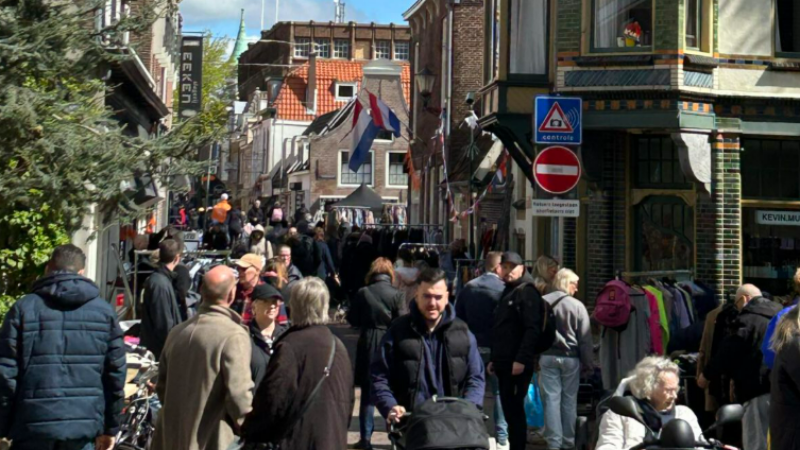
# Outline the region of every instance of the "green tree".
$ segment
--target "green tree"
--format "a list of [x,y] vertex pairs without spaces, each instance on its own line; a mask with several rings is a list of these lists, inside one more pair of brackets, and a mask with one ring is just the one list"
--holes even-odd
[[224,127],[205,126],[198,128],[195,120],[177,124],[169,133],[150,139],[130,136],[103,102],[110,89],[100,77],[108,66],[120,57],[111,55],[104,42],[119,42],[122,33],[148,31],[156,12],[168,13],[172,7],[146,0],[141,16],[123,19],[104,30],[95,30],[95,12],[104,2],[78,2],[67,0],[26,0],[5,2],[0,10],[0,167],[0,286],[0,302],[12,300],[29,289],[31,281],[41,274],[42,266],[52,248],[67,241],[69,236],[80,228],[84,217],[94,205],[109,217],[132,218],[142,214],[133,202],[131,193],[124,188],[136,174],[150,173],[165,184],[177,176],[199,172],[199,165],[192,162],[198,149],[222,135]]

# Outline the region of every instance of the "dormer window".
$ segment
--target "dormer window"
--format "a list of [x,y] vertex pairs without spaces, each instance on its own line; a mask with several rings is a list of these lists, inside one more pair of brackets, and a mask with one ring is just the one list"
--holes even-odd
[[349,101],[357,95],[357,82],[349,83],[337,82],[335,85],[335,97],[336,101]]

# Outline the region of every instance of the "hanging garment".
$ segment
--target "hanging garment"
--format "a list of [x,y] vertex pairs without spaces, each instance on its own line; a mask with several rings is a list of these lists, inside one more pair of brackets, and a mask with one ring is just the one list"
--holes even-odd
[[661,314],[659,311],[659,305],[656,296],[652,293],[648,291],[644,291],[650,307],[650,316],[648,322],[651,335],[651,349],[654,354],[663,356],[666,349],[663,344],[663,339],[660,321]]
[[688,291],[680,287],[676,287],[676,290],[681,293],[683,297],[684,303],[687,313],[687,319],[690,325],[697,321],[697,315],[692,294]]
[[622,331],[618,331],[608,328],[604,328],[601,339],[600,356],[601,371],[604,389],[610,390],[616,388],[623,377],[627,376],[640,360],[650,353],[651,339],[649,326],[650,306],[644,292],[637,289],[631,288],[629,295],[632,305],[631,313],[627,327]]
[[663,294],[660,290],[653,286],[645,286],[644,289],[652,293],[656,298],[659,306],[660,322],[662,330],[662,336],[663,348],[667,348],[669,343],[670,335],[670,329],[669,324],[667,320],[667,315],[666,310],[663,299]]

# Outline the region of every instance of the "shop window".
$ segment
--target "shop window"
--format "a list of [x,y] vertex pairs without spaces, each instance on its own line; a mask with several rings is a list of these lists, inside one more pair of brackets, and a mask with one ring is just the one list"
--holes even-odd
[[697,50],[700,48],[702,27],[702,8],[703,0],[686,0],[685,7],[685,44],[687,48]]
[[358,186],[364,183],[369,185],[373,185],[373,159],[374,155],[372,150],[365,160],[363,164],[359,167],[358,172],[354,172],[348,167],[349,161],[349,152],[344,151],[340,153],[341,162],[340,167],[340,185],[347,185]]
[[309,56],[311,44],[311,38],[295,38],[294,49],[294,57],[299,58],[306,58]]
[[322,58],[326,58],[326,59],[331,57],[331,53],[330,40],[325,38],[320,39],[315,39],[314,43],[316,54],[317,52],[317,57]]
[[635,163],[635,184],[637,188],[648,189],[692,189],[691,184],[686,179],[681,168],[676,146],[671,138],[667,136],[636,137],[634,141]]
[[349,40],[343,39],[336,39],[334,42],[334,50],[333,54],[334,58],[346,59],[350,59],[350,44]]
[[593,0],[593,14],[594,24],[592,50],[597,51],[615,52],[624,51],[649,51],[651,46],[652,30],[653,0]]
[[391,42],[387,40],[381,40],[375,42],[375,59],[391,59]]
[[796,0],[776,0],[775,39],[775,47],[777,53],[792,53],[800,55],[800,3]]
[[406,153],[399,153],[392,152],[387,153],[388,165],[387,163],[388,170],[387,187],[400,187],[405,188],[408,184],[408,179],[406,165],[404,164]]
[[395,46],[394,59],[402,61],[410,61],[410,43],[406,41],[396,41]]
[[509,74],[542,75],[547,75],[548,45],[548,0],[512,0],[510,14],[510,40]]
[[745,282],[754,284],[776,297],[792,295],[793,289],[791,281],[800,262],[800,211],[770,208],[742,208],[743,261],[742,274]]
[[800,177],[796,176],[800,168],[800,141],[778,140],[742,139],[741,167],[742,187],[742,197],[748,199],[771,200],[785,200],[796,201],[800,196]]
[[666,196],[651,196],[635,207],[636,234],[635,239],[635,267],[637,271],[672,270],[688,270],[694,266],[694,248],[693,244],[694,228],[694,219],[693,210],[681,198]]

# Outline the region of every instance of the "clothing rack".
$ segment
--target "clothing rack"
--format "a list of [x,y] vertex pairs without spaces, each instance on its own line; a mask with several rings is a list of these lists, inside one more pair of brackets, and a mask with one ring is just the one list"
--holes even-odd
[[616,279],[629,278],[659,277],[663,277],[670,276],[676,278],[680,277],[683,278],[693,279],[694,275],[692,270],[663,270],[661,271],[630,272],[618,271],[617,270]]
[[428,244],[408,243],[404,243],[399,246],[398,250],[409,247],[418,248],[423,248],[427,249],[432,248],[436,249],[437,248],[441,248],[448,249],[450,246],[450,244]]
[[418,228],[440,228],[443,226],[439,224],[381,224],[378,223],[374,224],[370,224],[371,226],[380,227],[397,227]]

